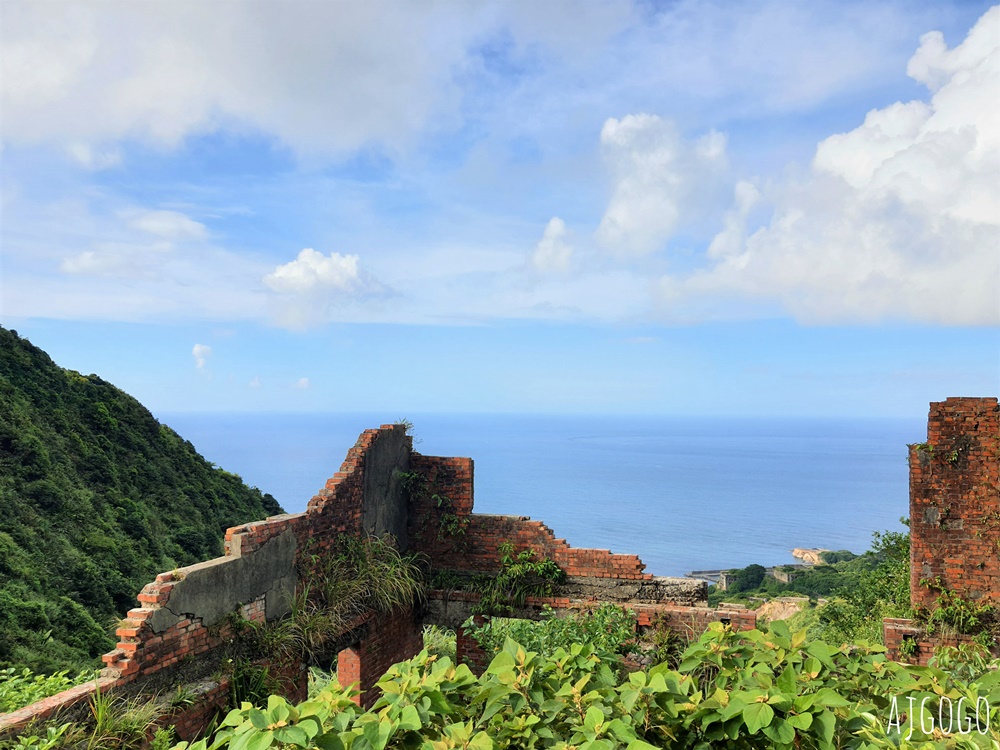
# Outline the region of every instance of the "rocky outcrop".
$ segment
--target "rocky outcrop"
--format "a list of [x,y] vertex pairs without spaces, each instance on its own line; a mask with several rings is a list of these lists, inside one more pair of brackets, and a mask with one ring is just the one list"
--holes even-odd
[[819,548],[796,548],[791,551],[792,556],[810,565],[818,565],[823,563],[821,556],[822,553],[830,550]]

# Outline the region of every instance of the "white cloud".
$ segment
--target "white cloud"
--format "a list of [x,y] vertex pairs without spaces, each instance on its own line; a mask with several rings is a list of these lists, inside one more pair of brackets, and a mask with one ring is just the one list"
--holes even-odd
[[264,278],[264,283],[273,290],[280,293],[304,293],[319,289],[349,291],[359,288],[362,284],[359,268],[359,259],[357,255],[343,255],[333,251],[328,257],[311,248],[301,250],[295,260],[279,266]]
[[259,376],[255,376],[248,382],[248,387],[252,389],[259,389],[262,384]]
[[202,224],[177,211],[165,210],[149,210],[138,213],[130,222],[131,226],[144,232],[171,240],[204,240],[207,236],[207,228]]
[[300,152],[343,152],[377,140],[398,146],[432,118],[456,112],[457,90],[452,81],[452,68],[463,60],[467,44],[477,37],[489,15],[459,6],[441,7],[374,0],[366,3],[289,5],[282,2],[181,4],[160,0],[140,4],[111,0],[74,2],[72,10],[57,3],[4,2],[4,54],[2,58],[4,137],[23,142],[69,139],[90,144],[134,138],[171,146],[188,135],[224,128],[271,133]]
[[192,353],[197,369],[203,369],[207,362],[208,357],[212,354],[212,350],[210,346],[198,343],[193,346]]
[[360,266],[359,256],[331,252],[328,256],[311,248],[306,248],[299,252],[295,260],[278,266],[263,278],[263,283],[276,294],[272,298],[271,313],[280,326],[299,329],[321,324],[351,314],[350,308],[356,308],[359,303],[373,302],[389,296],[389,291],[374,277]]
[[532,256],[532,263],[535,269],[541,272],[562,272],[568,270],[573,252],[573,247],[566,241],[567,233],[565,222],[557,217],[553,217],[546,226],[542,238],[537,245]]
[[311,387],[310,379],[307,377],[301,377],[293,384],[293,388],[300,390],[305,390]]
[[947,51],[939,34],[925,35],[907,70],[934,90],[930,102],[897,103],[869,113],[861,126],[847,133],[831,136],[818,145],[810,173],[800,180],[778,184],[768,191],[773,215],[768,224],[747,234],[746,217],[757,196],[746,187],[708,252],[716,264],[687,278],[665,277],[660,288],[672,316],[707,305],[719,311],[734,296],[778,306],[803,321],[874,321],[890,319],[964,325],[1000,324],[1000,124],[996,102],[1000,101],[1000,6],[986,12],[959,47]]
[[697,211],[707,192],[716,184],[726,167],[726,140],[723,134],[711,131],[692,143],[682,139],[672,122],[651,114],[637,114],[606,121],[601,132],[601,147],[613,176],[614,185],[611,199],[597,231],[597,239],[604,246],[620,256],[649,254],[660,249],[680,225],[686,214]]

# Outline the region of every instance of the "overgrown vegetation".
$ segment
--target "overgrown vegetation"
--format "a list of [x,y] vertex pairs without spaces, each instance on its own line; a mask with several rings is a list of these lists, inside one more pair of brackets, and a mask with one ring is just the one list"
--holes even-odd
[[13,711],[77,685],[93,680],[97,674],[93,671],[83,671],[74,678],[70,678],[68,671],[61,671],[51,675],[36,674],[27,668],[18,670],[12,667],[0,670],[0,714]]
[[978,644],[983,648],[988,648],[996,644],[996,639],[1000,634],[1000,612],[995,605],[989,602],[975,602],[964,598],[957,593],[946,588],[939,577],[931,581],[923,580],[921,584],[938,593],[932,609],[916,609],[915,618],[923,624],[925,631],[929,634],[940,632],[945,635],[958,634],[974,636]]
[[[994,747],[999,738],[1000,673],[993,671],[963,681],[939,669],[888,663],[880,647],[854,646],[832,647],[777,623],[766,632],[737,632],[716,623],[687,649],[677,669],[661,665],[620,678],[589,644],[575,644],[545,657],[508,640],[482,677],[476,678],[467,667],[425,652],[392,668],[378,684],[383,695],[370,711],[361,711],[351,700],[351,692],[333,688],[296,707],[274,696],[263,706],[244,705],[229,714],[214,737],[174,746],[176,750],[310,748],[365,750],[467,748],[471,750],[550,748],[598,750],[653,750],[657,748],[778,748],[782,750],[852,748]],[[978,704],[981,733],[958,734],[955,729],[975,724]],[[942,714],[951,726],[950,735],[940,732],[938,706],[948,701]]]
[[473,608],[474,613],[487,615],[508,613],[524,605],[529,597],[551,597],[555,586],[565,580],[566,574],[553,560],[539,556],[533,549],[526,549],[516,554],[513,543],[505,542],[498,546],[501,568],[496,574],[480,574],[474,577],[470,588],[481,595],[481,599]]
[[310,665],[327,666],[337,655],[330,650],[335,637],[343,633],[357,617],[371,611],[385,613],[399,607],[408,607],[422,600],[425,593],[425,574],[418,556],[400,554],[391,535],[359,538],[343,535],[335,540],[333,547],[322,554],[311,554],[307,548],[300,557],[299,577],[302,582],[292,602],[290,615],[268,624],[252,623],[235,616],[231,623],[237,635],[234,658],[252,662],[265,657],[300,658]]
[[134,605],[136,593],[158,573],[222,554],[223,531],[230,526],[282,512],[274,498],[246,486],[239,476],[218,469],[201,457],[191,444],[160,423],[139,402],[95,375],[86,376],[56,366],[45,353],[13,332],[0,327],[0,646],[0,667],[27,667],[36,672],[76,671],[94,665],[98,656],[114,647],[111,624]]
[[430,655],[440,657],[446,656],[455,661],[456,657],[456,633],[450,629],[435,625],[425,625],[423,631],[423,645]]
[[95,689],[90,696],[90,719],[86,722],[54,722],[48,725],[29,725],[16,737],[0,741],[0,750],[138,750],[147,746],[152,739],[152,750],[167,750],[176,740],[173,730],[167,727],[156,729],[157,722],[173,708],[169,701],[139,697],[128,699]]
[[560,617],[549,607],[544,607],[541,620],[531,620],[497,617],[488,618],[480,625],[471,620],[464,626],[484,651],[491,655],[501,650],[508,638],[520,643],[527,649],[545,655],[554,654],[559,648],[568,649],[575,643],[589,643],[599,657],[613,659],[635,650],[635,617],[632,612],[611,604],[604,604],[590,611]]
[[[825,606],[817,608],[811,606],[794,621],[797,626],[807,627],[810,639],[818,639],[834,645],[863,641],[874,643],[882,643],[882,620],[886,617],[906,617],[911,615],[909,591],[909,533],[886,531],[874,533],[871,549],[864,554],[801,570],[790,583],[784,583],[766,575],[755,588],[735,592],[710,589],[710,603],[716,605],[722,601],[743,601],[780,596],[826,597],[830,600]],[[845,558],[844,552],[836,552],[833,557]],[[751,580],[760,572],[755,570]]]

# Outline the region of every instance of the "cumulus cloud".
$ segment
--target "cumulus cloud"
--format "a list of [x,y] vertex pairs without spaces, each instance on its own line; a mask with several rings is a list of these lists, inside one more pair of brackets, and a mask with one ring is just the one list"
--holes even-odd
[[300,252],[295,260],[278,266],[263,278],[263,283],[275,293],[273,300],[274,316],[279,324],[291,328],[302,328],[326,322],[344,311],[349,304],[364,301],[370,302],[388,296],[388,290],[373,276],[362,268],[357,255],[343,255],[335,251],[327,255],[307,247]]
[[328,257],[311,248],[301,250],[295,260],[279,266],[264,278],[264,283],[273,290],[280,293],[304,293],[319,289],[350,291],[360,288],[363,284],[359,268],[359,259],[357,255],[343,255],[333,251]]
[[574,248],[566,241],[567,229],[564,220],[554,216],[547,224],[542,237],[536,247],[531,260],[535,269],[541,272],[562,272],[568,270]]
[[309,377],[301,377],[293,384],[293,388],[300,390],[304,390],[309,389],[311,385]]
[[617,255],[645,255],[660,249],[680,225],[683,216],[696,211],[707,190],[719,179],[726,166],[726,137],[713,130],[692,143],[683,139],[672,122],[651,114],[633,114],[620,119],[609,118],[603,126],[600,138],[602,150],[613,177],[612,196],[597,231],[597,240]]
[[259,376],[255,376],[248,382],[248,387],[252,389],[259,389],[262,384]]
[[204,369],[208,359],[212,352],[211,346],[197,343],[193,347],[192,352],[197,369]]
[[939,33],[925,34],[907,72],[934,92],[929,102],[898,103],[870,112],[857,129],[829,137],[818,145],[809,173],[802,179],[774,186],[768,193],[773,215],[767,224],[751,231],[744,220],[759,196],[749,187],[738,188],[735,205],[708,253],[714,264],[689,278],[665,277],[660,284],[664,300],[674,315],[712,298],[739,296],[775,304],[804,321],[872,321],[892,319],[963,325],[987,325],[1000,323],[1000,113],[1000,6],[987,11],[958,47],[948,51]]

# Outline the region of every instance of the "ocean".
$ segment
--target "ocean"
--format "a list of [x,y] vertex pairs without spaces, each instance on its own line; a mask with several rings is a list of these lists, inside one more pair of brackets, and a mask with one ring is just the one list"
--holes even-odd
[[[470,456],[475,460],[475,511],[523,515],[541,520],[572,545],[639,554],[652,574],[681,575],[693,570],[742,567],[755,562],[767,566],[795,562],[789,551],[796,546],[865,551],[875,530],[903,530],[898,519],[908,514],[907,443],[923,441],[927,429],[923,419],[807,419],[482,415],[412,415],[416,450],[427,455]],[[208,459],[276,497],[287,512],[299,512],[337,469],[363,429],[394,421],[400,415],[330,414],[177,414],[158,415]]]

